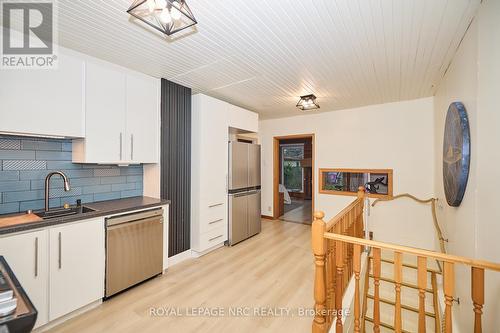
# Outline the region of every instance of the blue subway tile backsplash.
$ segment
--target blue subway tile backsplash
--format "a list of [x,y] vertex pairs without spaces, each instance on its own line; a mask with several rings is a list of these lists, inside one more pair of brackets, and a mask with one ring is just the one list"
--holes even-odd
[[51,180],[50,207],[58,207],[67,203],[71,205],[75,204],[77,199],[81,199],[83,203],[139,196],[143,195],[143,166],[121,166],[80,164],[72,163],[72,140],[8,136],[0,136],[0,214],[22,212],[30,209],[35,210],[44,208],[44,180],[49,172],[59,170],[64,172],[69,178],[71,190],[66,193],[63,189],[63,183],[60,177],[54,176]]

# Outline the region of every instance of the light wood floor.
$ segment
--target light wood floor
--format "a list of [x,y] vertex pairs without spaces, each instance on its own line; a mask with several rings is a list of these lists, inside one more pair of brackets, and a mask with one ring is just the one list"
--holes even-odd
[[[311,308],[313,304],[313,261],[310,246],[310,226],[279,221],[262,220],[262,233],[231,248],[224,247],[200,258],[188,260],[170,268],[166,275],[156,278],[115,297],[98,307],[51,330],[51,332],[177,332],[239,332],[310,332],[312,317],[297,317],[298,307]],[[208,307],[212,308],[221,307],[229,311],[229,307],[240,307],[254,308],[265,307],[289,307],[294,317],[180,317],[171,316],[155,317],[150,316],[150,307],[174,307],[183,311],[187,308]]]

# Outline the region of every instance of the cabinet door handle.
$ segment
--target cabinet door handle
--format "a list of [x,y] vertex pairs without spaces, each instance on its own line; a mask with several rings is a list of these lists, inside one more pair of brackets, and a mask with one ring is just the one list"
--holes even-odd
[[209,224],[213,224],[224,220],[223,219],[222,217],[221,219],[219,219],[209,222]]
[[223,205],[225,203],[219,203],[215,204],[209,205],[209,208],[212,208]]
[[217,239],[222,237],[224,235],[220,235],[209,239],[209,243],[210,242]]
[[121,131],[120,133],[120,153],[119,151],[120,160],[122,160],[123,142],[123,135]]
[[36,278],[38,275],[38,237],[35,237],[35,268],[34,266],[35,271],[34,274]]
[[58,268],[61,269],[62,267],[62,235],[60,231],[58,234]]
[[133,155],[134,157],[134,137],[132,133],[131,135],[131,160],[135,159],[134,158]]

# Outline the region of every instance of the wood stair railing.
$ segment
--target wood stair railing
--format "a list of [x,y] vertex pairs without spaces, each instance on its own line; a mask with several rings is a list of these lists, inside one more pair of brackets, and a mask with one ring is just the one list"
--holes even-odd
[[[315,315],[312,326],[312,331],[316,333],[328,332],[333,323],[336,322],[336,332],[342,332],[343,328],[342,323],[342,300],[344,292],[353,274],[357,279],[357,285],[359,285],[361,246],[339,241],[337,242],[326,239],[322,236],[332,232],[339,234],[362,238],[364,234],[363,214],[364,210],[364,187],[359,187],[358,197],[338,215],[328,222],[323,221],[324,212],[315,212],[312,227],[312,248],[314,256],[315,270],[314,286],[315,310]],[[357,317],[355,332],[360,330],[360,297],[358,288],[356,305]]]
[[[374,332],[380,332],[381,327],[385,329],[389,328],[397,332],[404,332],[402,314],[403,310],[418,313],[417,325],[419,333],[427,331],[426,318],[431,317],[435,320],[434,328],[435,332],[440,332],[440,317],[437,292],[437,276],[442,273],[443,289],[445,306],[443,332],[452,333],[452,310],[455,287],[455,277],[454,273],[456,264],[470,266],[472,281],[471,286],[474,320],[474,333],[482,332],[482,317],[484,302],[484,270],[500,271],[500,264],[421,249],[364,239],[363,223],[364,189],[360,188],[357,199],[328,222],[323,221],[324,212],[315,212],[312,227],[312,246],[315,262],[314,296],[315,302],[315,315],[311,329],[315,333],[328,333],[333,324],[337,333],[343,332],[342,298],[350,279],[354,274],[354,311],[353,332],[364,332],[367,327],[366,322],[371,322]],[[360,299],[360,268],[361,254],[366,249],[371,249],[371,258],[368,260],[363,304]],[[419,307],[411,307],[401,301],[401,288],[413,288],[419,293],[415,300]],[[381,322],[380,304],[394,304],[394,323]],[[394,284],[394,301],[379,296],[381,282]],[[416,270],[416,283],[405,282],[403,274],[404,268]],[[393,265],[392,277],[382,276],[381,271],[382,262]],[[416,265],[403,263],[403,256],[413,256],[417,258]],[[429,262],[434,260],[442,264],[443,272],[429,267]],[[367,316],[367,299],[373,302],[372,318]],[[393,259],[382,258],[381,251],[393,253]],[[373,294],[368,294],[369,280],[373,280]],[[432,302],[434,312],[426,308],[426,299]]]

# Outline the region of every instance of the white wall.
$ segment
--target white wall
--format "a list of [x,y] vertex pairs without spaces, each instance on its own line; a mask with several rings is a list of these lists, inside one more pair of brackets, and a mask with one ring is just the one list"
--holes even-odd
[[[354,197],[318,194],[318,168],[394,168],[394,194],[408,192],[422,198],[432,197],[434,192],[434,147],[433,98],[369,106],[353,109],[285,118],[260,121],[259,130],[260,142],[262,146],[262,215],[272,215],[273,199],[273,136],[315,133],[315,139],[315,209],[325,211],[328,220],[354,199]],[[377,204],[371,211],[371,228],[376,239],[434,249],[435,239],[430,208],[407,200],[401,200],[388,203]]]
[[[500,183],[496,175],[497,167],[500,162],[500,151],[497,147],[500,140],[500,112],[497,101],[500,90],[500,0],[487,0],[481,6],[479,12],[464,39],[448,71],[435,96],[435,124],[436,178],[435,191],[442,204],[437,213],[444,227],[445,238],[449,238],[448,252],[455,254],[500,262],[500,243],[498,239],[500,232],[500,214],[497,209],[498,203],[497,194]],[[455,208],[447,205],[444,195],[442,176],[442,147],[445,117],[449,104],[454,101],[462,101],[467,109],[471,131],[471,166],[468,184],[461,206]],[[456,270],[456,291],[455,296],[460,298],[462,304],[454,305],[455,319],[461,332],[472,332],[473,313],[470,297],[470,270],[460,265]],[[500,273],[492,273],[486,275],[486,304],[484,310],[484,331],[491,332],[500,327],[500,319],[497,315],[500,311]]]

